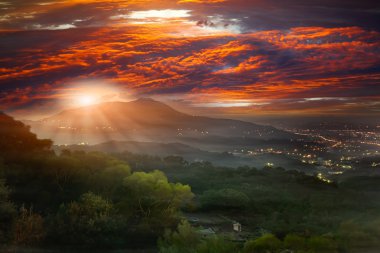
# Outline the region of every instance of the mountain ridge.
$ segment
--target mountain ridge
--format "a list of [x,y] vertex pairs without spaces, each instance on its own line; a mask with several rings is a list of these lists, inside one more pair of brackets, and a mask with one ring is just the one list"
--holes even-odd
[[[289,138],[290,134],[270,126],[264,126],[249,122],[238,120],[189,115],[178,111],[164,103],[148,98],[142,98],[128,102],[109,102],[83,107],[65,110],[56,114],[33,123],[28,122],[31,126],[33,131],[45,138],[51,138],[57,142],[60,135],[71,135],[73,140],[70,144],[82,142],[91,143],[95,144],[112,140],[119,140],[173,142],[180,142],[183,137],[202,138],[211,136],[232,137],[242,137],[263,139],[282,138]],[[95,141],[88,141],[92,136],[100,139]]]

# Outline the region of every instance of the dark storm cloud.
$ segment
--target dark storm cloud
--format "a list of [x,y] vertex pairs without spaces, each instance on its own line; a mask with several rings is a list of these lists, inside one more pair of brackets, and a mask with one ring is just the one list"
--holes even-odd
[[334,0],[330,1],[324,0],[306,1],[294,0],[276,1],[272,0],[267,1],[259,0],[248,1],[244,0],[210,1],[198,2],[169,0],[163,1],[136,0],[126,1],[105,0],[101,1],[80,0],[76,1],[42,1],[37,0],[27,1],[16,0],[7,2],[0,9],[0,26],[5,29],[59,28],[63,25],[69,25],[73,27],[102,26],[110,24],[110,17],[117,15],[125,15],[134,10],[159,9],[190,9],[193,15],[190,19],[195,22],[201,21],[207,21],[211,24],[215,23],[216,16],[220,25],[230,26],[239,23],[243,32],[248,32],[254,30],[277,29],[287,29],[292,27],[309,26],[339,27],[346,26],[359,26],[371,29],[380,29],[380,5],[378,1],[358,1],[354,0],[342,1]]

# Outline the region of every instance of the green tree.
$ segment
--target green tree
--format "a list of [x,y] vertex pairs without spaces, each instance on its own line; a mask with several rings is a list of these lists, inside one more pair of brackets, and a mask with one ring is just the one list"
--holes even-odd
[[240,209],[245,208],[249,203],[249,197],[245,194],[237,190],[233,189],[222,189],[218,190],[209,190],[205,192],[201,195],[200,200],[201,204],[204,209],[222,209],[220,208]]
[[196,231],[187,221],[184,220],[178,225],[177,230],[173,231],[169,230],[166,230],[163,237],[159,240],[158,244],[160,253],[178,252],[189,253],[195,252],[196,246],[200,243],[201,239],[200,235]]
[[332,239],[327,237],[321,236],[311,236],[307,241],[307,247],[311,253],[318,253],[322,252],[327,253],[333,253],[337,252],[337,247],[338,249],[336,242]]
[[199,253],[236,253],[240,252],[239,246],[229,240],[225,239],[220,236],[214,236],[202,241],[197,247],[196,252]]
[[286,235],[283,241],[284,245],[285,248],[291,250],[300,251],[305,249],[306,245],[306,239],[303,237],[293,234],[290,234]]
[[247,253],[272,253],[279,252],[282,246],[282,242],[274,235],[272,234],[266,234],[254,240],[247,241],[244,246],[244,252]]
[[122,234],[121,231],[124,225],[122,220],[115,215],[113,204],[99,196],[92,193],[87,193],[82,195],[78,202],[73,202],[67,205],[62,205],[57,215],[53,224],[53,228],[55,235],[55,240],[65,244],[80,244],[92,246],[93,245],[109,245],[119,241]]
[[141,172],[136,172],[125,178],[124,185],[128,195],[121,201],[119,206],[128,213],[135,212],[142,220],[143,224],[151,228],[157,228],[168,227],[174,224],[177,218],[177,213],[180,208],[190,204],[194,196],[189,186],[178,183],[170,183],[164,173],[158,170],[149,173]]

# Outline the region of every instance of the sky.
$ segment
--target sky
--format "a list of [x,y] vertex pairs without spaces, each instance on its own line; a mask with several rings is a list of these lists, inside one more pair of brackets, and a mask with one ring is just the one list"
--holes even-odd
[[182,110],[196,114],[233,116],[282,115],[369,115],[380,116],[380,2],[364,0],[302,0],[162,0],[0,0],[0,109],[19,118],[37,118],[56,113],[67,108],[110,101],[128,101],[141,97],[150,97],[170,104]]

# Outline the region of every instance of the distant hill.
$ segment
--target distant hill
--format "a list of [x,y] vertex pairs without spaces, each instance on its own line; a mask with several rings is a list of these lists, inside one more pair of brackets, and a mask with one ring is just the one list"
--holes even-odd
[[120,153],[126,151],[138,154],[147,154],[153,156],[183,155],[188,154],[212,154],[214,153],[204,151],[184,144],[178,143],[169,143],[147,142],[125,141],[110,141],[104,143],[93,145],[79,145],[59,146],[55,146],[55,149],[59,150],[66,149],[74,150],[93,151],[100,151],[110,153]]
[[147,142],[125,141],[111,141],[94,145],[80,145],[58,146],[54,146],[54,149],[59,152],[66,149],[81,151],[99,151],[109,153],[117,153],[130,152],[136,154],[144,154],[146,155],[163,157],[170,156],[180,156],[191,162],[200,161],[210,161],[216,163],[220,162],[225,165],[247,164],[247,159],[242,159],[226,153],[209,152],[180,143],[169,143]]
[[294,136],[288,133],[269,126],[264,126],[238,120],[224,119],[219,119],[207,117],[194,116],[179,112],[165,104],[148,98],[144,98],[129,102],[109,102],[86,107],[72,109],[63,111],[51,117],[34,122],[28,121],[27,124],[31,125],[33,131],[41,137],[53,139],[56,144],[77,144],[82,142],[92,144],[102,143],[113,140],[122,141],[157,142],[177,142],[186,143],[190,138],[194,144],[194,139],[199,140],[206,139],[210,142],[219,142],[227,139],[224,138],[239,138],[265,141],[270,140],[288,140]]
[[66,149],[74,151],[84,151],[88,152],[93,151],[97,151],[109,153],[118,153],[129,152],[135,154],[163,157],[172,156],[180,156],[189,162],[209,161],[218,166],[228,166],[232,167],[243,166],[251,166],[261,168],[265,166],[268,161],[273,162],[277,166],[301,170],[305,172],[314,171],[314,167],[303,164],[296,160],[285,156],[270,154],[261,155],[252,157],[246,156],[236,155],[226,152],[211,152],[192,147],[181,143],[169,143],[147,142],[125,141],[111,141],[94,145],[72,145],[54,146],[54,149],[59,152]]

